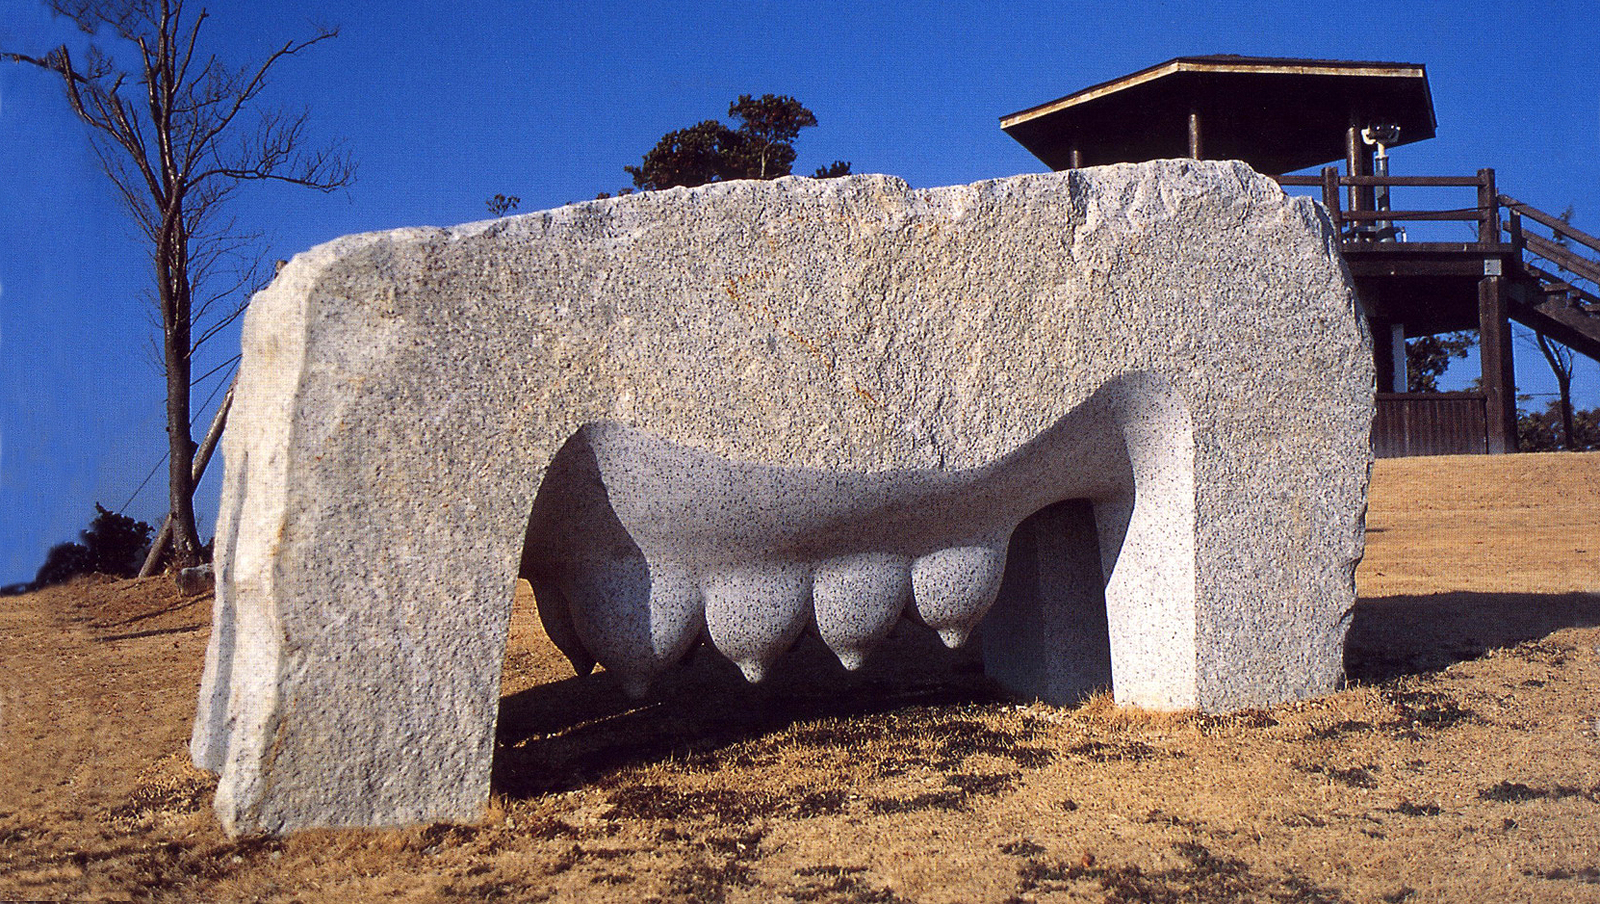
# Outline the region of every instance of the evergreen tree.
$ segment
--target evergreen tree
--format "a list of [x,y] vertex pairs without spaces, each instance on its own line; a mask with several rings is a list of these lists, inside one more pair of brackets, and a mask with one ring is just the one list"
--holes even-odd
[[80,533],[80,541],[58,544],[49,551],[44,563],[36,574],[34,586],[41,587],[61,583],[80,574],[97,573],[129,578],[138,572],[154,531],[151,525],[108,510],[96,503],[97,514],[86,530]]
[[[734,179],[774,179],[791,174],[796,157],[794,142],[802,129],[818,125],[814,114],[793,97],[765,94],[758,98],[745,93],[729,105],[728,115],[738,122],[734,127],[717,120],[706,120],[690,127],[666,133],[643,158],[640,165],[623,167],[631,175],[635,189],[648,190],[697,185]],[[819,179],[849,174],[849,162],[837,161],[817,171]]]

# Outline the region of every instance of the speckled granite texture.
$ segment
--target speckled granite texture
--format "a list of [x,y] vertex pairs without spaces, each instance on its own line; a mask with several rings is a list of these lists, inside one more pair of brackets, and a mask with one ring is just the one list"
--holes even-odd
[[887,176],[740,182],[636,195],[449,229],[413,229],[347,237],[298,255],[249,308],[240,384],[226,438],[215,617],[191,748],[196,764],[221,773],[215,809],[232,833],[475,818],[485,803],[512,586],[521,568],[535,580],[548,630],[579,667],[596,658],[638,690],[705,632],[752,675],[811,620],[846,664],[857,662],[902,611],[959,641],[993,602],[980,631],[987,670],[1020,691],[1063,701],[1110,677],[1122,702],[1228,711],[1334,688],[1362,539],[1373,381],[1369,343],[1324,216],[1239,164],[1159,161],[915,191]]

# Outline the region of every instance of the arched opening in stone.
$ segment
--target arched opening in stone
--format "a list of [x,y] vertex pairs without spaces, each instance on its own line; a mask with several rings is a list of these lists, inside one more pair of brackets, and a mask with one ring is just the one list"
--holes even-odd
[[1132,373],[1109,382],[1030,441],[991,463],[961,471],[837,472],[732,461],[613,422],[586,423],[553,456],[533,505],[520,572],[532,585],[547,634],[583,675],[598,661],[636,698],[706,636],[753,681],[759,681],[808,630],[818,634],[847,668],[857,668],[903,616],[932,628],[954,648],[983,620],[982,657],[989,675],[1014,692],[1066,705],[1109,686],[1119,701],[1168,710],[1196,705],[1193,450],[1189,413],[1165,378]]
[[1088,499],[1068,499],[1045,506],[1022,521],[1011,535],[1001,589],[980,630],[985,673],[1009,689],[1058,705],[1077,703],[1091,693],[1112,688],[1112,661],[1100,543],[1093,504]]

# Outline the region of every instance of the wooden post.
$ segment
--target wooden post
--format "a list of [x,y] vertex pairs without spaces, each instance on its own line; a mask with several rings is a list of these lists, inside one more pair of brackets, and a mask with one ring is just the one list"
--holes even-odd
[[1507,289],[1505,276],[1488,274],[1479,281],[1479,313],[1481,380],[1486,397],[1488,454],[1505,454],[1517,451],[1517,429],[1516,396],[1512,350],[1512,337],[1507,311]]
[[1069,167],[1075,169],[1082,168],[1083,164],[1082,152],[1075,140],[1070,144],[1069,157]]
[[1478,204],[1481,218],[1479,222],[1479,243],[1500,243],[1500,222],[1498,197],[1496,186],[1495,172],[1491,167],[1477,171],[1480,182],[1478,192]]
[[1189,156],[1195,160],[1203,159],[1203,140],[1200,114],[1197,108],[1190,107],[1188,118],[1188,140]]
[[1338,176],[1337,167],[1327,166],[1321,170],[1323,203],[1327,209],[1336,232],[1342,232],[1342,223],[1341,208],[1338,190]]

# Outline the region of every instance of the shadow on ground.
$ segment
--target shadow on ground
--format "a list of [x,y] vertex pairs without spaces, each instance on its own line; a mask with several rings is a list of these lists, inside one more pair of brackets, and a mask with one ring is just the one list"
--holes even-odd
[[1560,629],[1600,625],[1600,594],[1577,593],[1544,595],[1458,592],[1428,595],[1403,595],[1359,599],[1345,645],[1345,668],[1348,680],[1376,684],[1396,677],[1439,670],[1454,663],[1477,658],[1490,650],[1540,638]]
[[[975,642],[962,651],[949,651],[926,629],[904,622],[858,674],[845,672],[818,638],[808,634],[777,664],[762,685],[749,685],[729,661],[704,646],[660,679],[646,699],[632,702],[605,672],[551,682],[502,698],[493,779],[495,791],[515,799],[606,784],[608,776],[633,766],[711,758],[742,742],[779,732],[795,723],[821,719],[890,720],[891,730],[932,730],[936,719],[955,717],[973,707],[1016,701],[983,675]],[[1344,651],[1348,680],[1368,684],[1433,671],[1569,627],[1600,626],[1600,594],[1556,595],[1451,593],[1362,599],[1357,604]],[[849,732],[840,731],[840,743],[850,743]]]
[[493,789],[516,799],[586,786],[628,766],[699,757],[800,722],[831,717],[859,717],[904,710],[921,711],[1003,702],[1012,699],[983,675],[974,642],[959,652],[945,649],[931,630],[903,622],[858,673],[846,672],[820,640],[808,633],[777,663],[762,684],[750,686],[730,662],[704,645],[659,680],[644,701],[630,701],[604,672],[547,683],[501,699]]

